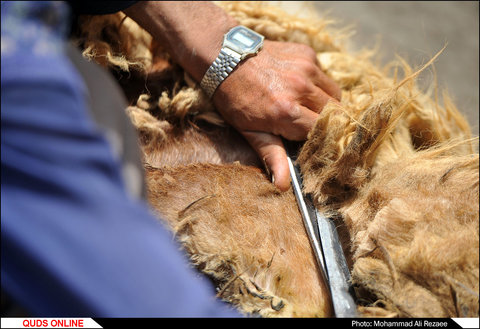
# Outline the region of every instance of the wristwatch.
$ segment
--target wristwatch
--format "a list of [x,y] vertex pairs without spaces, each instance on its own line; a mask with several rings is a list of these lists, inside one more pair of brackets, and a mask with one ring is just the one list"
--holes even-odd
[[202,79],[200,85],[207,95],[211,98],[217,88],[231,72],[232,72],[239,62],[258,53],[258,52],[263,46],[264,36],[263,36],[244,26],[239,25],[233,28],[225,34],[223,41],[222,47],[218,56],[209,68]]

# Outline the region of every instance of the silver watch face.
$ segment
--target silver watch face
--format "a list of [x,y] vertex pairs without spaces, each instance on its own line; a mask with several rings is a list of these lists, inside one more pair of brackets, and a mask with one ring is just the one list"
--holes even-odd
[[226,46],[241,54],[252,54],[257,52],[262,46],[264,37],[261,35],[243,26],[238,26],[229,31],[225,37],[224,46]]

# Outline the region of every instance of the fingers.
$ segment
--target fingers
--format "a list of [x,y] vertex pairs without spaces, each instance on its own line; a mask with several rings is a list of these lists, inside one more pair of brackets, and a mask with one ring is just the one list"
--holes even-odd
[[319,70],[319,73],[314,81],[315,85],[319,87],[322,91],[336,100],[339,101],[341,100],[341,90],[339,86],[332,79],[326,75],[323,71]]
[[308,46],[304,45],[296,45],[296,50],[300,49],[301,50],[300,54],[296,53],[297,56],[301,56],[301,53],[304,57],[301,61],[299,57],[297,57],[297,63],[304,72],[309,76],[313,83],[325,93],[331,97],[339,101],[341,100],[341,90],[337,83],[332,79],[322,70],[316,54],[314,50]]
[[313,112],[320,113],[321,111],[326,105],[330,101],[339,102],[339,100],[326,92],[322,89],[316,86],[313,86],[310,93],[307,94],[300,100],[301,104]]
[[252,131],[242,131],[243,135],[258,154],[260,158],[264,160],[265,164],[272,174],[272,181],[279,190],[284,191],[289,190],[290,184],[290,176],[287,157],[281,138],[277,136],[268,133]]
[[296,104],[292,107],[287,114],[284,114],[282,119],[276,127],[278,129],[273,133],[276,135],[280,135],[287,139],[292,140],[298,141],[305,140],[309,132],[313,127],[319,114],[315,112],[304,106]]

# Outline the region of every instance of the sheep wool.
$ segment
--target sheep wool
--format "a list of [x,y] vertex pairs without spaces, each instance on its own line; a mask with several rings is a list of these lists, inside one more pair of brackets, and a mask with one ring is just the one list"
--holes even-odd
[[[307,44],[315,50],[321,67],[342,89],[341,104],[327,103],[300,150],[298,160],[304,179],[304,192],[312,195],[316,207],[335,221],[351,272],[359,316],[383,317],[479,317],[479,163],[477,139],[472,137],[468,123],[445,92],[440,105],[436,84],[426,91],[420,90],[415,79],[431,66],[440,52],[421,68],[412,68],[401,58],[383,68],[373,63],[371,51],[348,53],[340,42],[346,38],[345,30],[333,28],[331,22],[312,13],[306,17],[291,15],[278,7],[258,2],[218,2],[222,7],[242,24],[264,35],[267,39]],[[74,41],[82,50],[85,57],[106,67],[116,76],[131,104],[126,110],[138,132],[144,160],[149,202],[161,221],[167,224],[190,257],[192,265],[212,279],[217,289],[217,296],[233,305],[241,312],[269,317],[330,317],[333,313],[327,285],[322,280],[292,191],[280,192],[270,181],[269,174],[247,142],[218,115],[213,105],[194,80],[179,67],[150,35],[122,13],[112,15],[80,17]]]

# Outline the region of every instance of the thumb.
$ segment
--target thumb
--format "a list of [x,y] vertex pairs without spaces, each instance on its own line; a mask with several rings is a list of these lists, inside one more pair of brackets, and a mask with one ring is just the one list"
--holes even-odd
[[273,175],[272,182],[282,191],[288,190],[290,186],[290,175],[286,153],[281,137],[269,133],[253,131],[242,131],[243,135],[261,158]]

